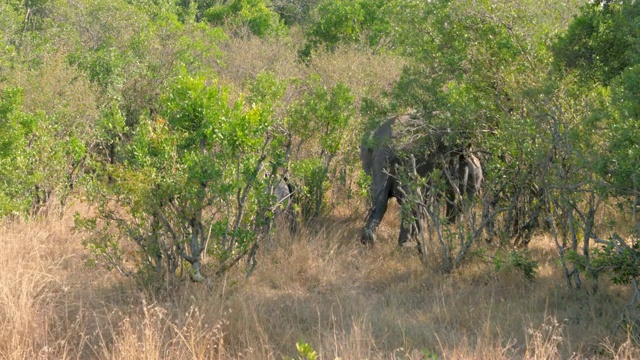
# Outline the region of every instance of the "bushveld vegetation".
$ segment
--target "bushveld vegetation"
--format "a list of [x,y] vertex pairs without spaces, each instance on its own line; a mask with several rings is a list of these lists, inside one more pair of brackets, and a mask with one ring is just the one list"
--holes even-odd
[[[640,354],[640,254],[640,55],[640,5],[637,1],[367,0],[77,0],[1,1],[0,6],[0,264],[0,355],[4,358],[355,358],[638,358]],[[384,221],[374,248],[358,242],[368,205],[368,179],[359,168],[358,149],[363,135],[391,114],[419,113],[417,126],[402,138],[427,155],[433,130],[446,129],[445,144],[469,144],[483,163],[484,181],[480,197],[456,200],[462,211],[457,223],[446,221],[440,192],[450,179],[444,170],[417,177],[408,154],[398,154],[404,161],[397,180],[410,185],[410,201]],[[426,215],[418,251],[395,244],[400,211],[423,211]],[[295,191],[289,214],[295,213],[295,224],[288,224],[275,188],[285,177]]]

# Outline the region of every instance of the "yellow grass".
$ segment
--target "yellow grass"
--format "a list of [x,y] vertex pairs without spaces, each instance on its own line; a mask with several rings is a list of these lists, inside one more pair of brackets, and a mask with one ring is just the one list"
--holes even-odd
[[[364,97],[378,98],[382,92],[390,90],[400,75],[405,62],[396,56],[366,52],[351,46],[340,47],[332,52],[321,51],[314,56],[308,65],[301,63],[294,49],[300,48],[305,40],[297,27],[288,39],[267,39],[249,36],[245,38],[233,38],[221,44],[223,54],[220,66],[215,69],[220,78],[221,82],[238,91],[237,96],[247,92],[247,87],[261,72],[271,72],[278,80],[307,79],[316,74],[326,87],[333,87],[339,82],[346,84],[354,97],[354,104],[358,107]],[[285,104],[297,99],[301,94],[296,92],[293,85],[283,99]]]
[[394,206],[380,228],[380,240],[373,249],[366,249],[357,242],[363,215],[341,208],[332,219],[310,226],[292,238],[284,229],[260,252],[259,265],[248,280],[241,265],[222,278],[210,278],[205,285],[183,281],[155,295],[116,273],[86,266],[81,234],[72,232],[72,212],[87,210],[76,204],[61,219],[53,215],[27,222],[8,220],[0,224],[0,359],[270,359],[297,358],[296,342],[304,341],[324,359],[427,359],[430,354],[442,359],[515,359],[592,358],[623,359],[640,358],[640,349],[618,325],[620,311],[630,296],[625,288],[602,283],[596,295],[568,290],[561,276],[551,242],[543,237],[533,240],[532,254],[542,263],[537,280],[530,282],[517,272],[497,271],[487,262],[472,260],[452,274],[439,273],[436,265],[423,265],[413,250],[395,246],[398,222]]

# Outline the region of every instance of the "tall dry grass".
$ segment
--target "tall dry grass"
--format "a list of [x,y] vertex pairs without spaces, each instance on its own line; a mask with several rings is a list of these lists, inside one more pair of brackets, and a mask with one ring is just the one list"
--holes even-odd
[[531,251],[541,264],[538,278],[532,283],[516,272],[496,271],[489,263],[474,259],[452,274],[438,273],[437,264],[423,265],[413,250],[396,247],[398,216],[386,218],[380,229],[380,240],[373,249],[366,249],[357,242],[362,215],[350,209],[337,209],[335,217],[309,226],[294,236],[279,230],[271,243],[263,245],[258,267],[249,279],[240,266],[219,279],[211,277],[205,285],[182,280],[157,292],[146,291],[134,281],[99,268],[85,266],[86,255],[81,244],[82,235],[72,232],[72,213],[89,211],[83,205],[71,206],[61,219],[52,215],[28,221],[6,220],[0,226],[0,359],[268,359],[297,358],[296,342],[302,341],[310,345],[323,359],[426,359],[435,356],[444,359],[507,359],[598,358],[627,359],[640,358],[640,349],[618,324],[619,312],[628,299],[627,289],[603,283],[596,295],[567,290],[557,268],[553,247],[541,236]]
[[[251,36],[239,38],[232,38],[221,44],[222,56],[219,66],[215,69],[222,83],[229,85],[238,92],[237,96],[247,92],[247,87],[261,72],[271,72],[278,80],[306,79],[316,74],[325,86],[330,87],[340,82],[348,85],[358,107],[364,97],[379,98],[383,92],[389,91],[400,75],[405,64],[402,58],[388,54],[378,54],[369,52],[347,45],[338,48],[334,51],[320,51],[314,55],[308,64],[301,63],[296,51],[306,42],[300,28],[294,28],[287,39],[274,39]],[[290,93],[286,94],[284,100],[287,104],[300,96],[293,85]]]

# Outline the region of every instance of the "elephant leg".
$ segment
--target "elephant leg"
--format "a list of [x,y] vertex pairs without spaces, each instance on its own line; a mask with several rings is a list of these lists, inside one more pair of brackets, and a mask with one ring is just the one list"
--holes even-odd
[[[448,187],[446,193],[446,207],[445,205],[446,216],[449,223],[455,223],[462,212],[462,205],[456,193],[458,192],[464,198],[471,193],[472,197],[476,192],[474,183],[478,181],[471,182],[474,178],[478,178],[478,174],[475,167],[472,159],[467,158],[463,159],[458,159],[454,167],[453,176],[455,177]],[[481,179],[481,174],[479,176]]]
[[376,230],[386,212],[388,203],[390,183],[383,187],[374,198],[373,206],[369,211],[362,234],[361,242],[372,246],[376,239]]
[[373,219],[373,214],[375,209],[373,206],[369,211],[369,213],[365,221],[365,225],[362,232],[361,238],[361,242],[366,245],[373,245],[376,240],[376,236],[375,232],[376,232],[377,225]]

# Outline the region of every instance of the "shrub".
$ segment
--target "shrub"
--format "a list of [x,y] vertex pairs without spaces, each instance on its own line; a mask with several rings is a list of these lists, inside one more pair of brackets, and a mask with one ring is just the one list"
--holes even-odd
[[[163,116],[143,121],[124,148],[123,161],[106,168],[112,182],[103,183],[94,195],[99,204],[99,215],[93,220],[79,222],[94,231],[88,243],[100,261],[104,261],[127,274],[151,274],[155,277],[173,276],[185,261],[191,265],[190,273],[193,280],[199,281],[204,279],[201,271],[205,254],[213,258],[217,273],[222,273],[243,258],[254,255],[259,241],[269,233],[268,213],[272,211],[274,199],[269,190],[277,179],[260,175],[267,164],[282,164],[281,153],[273,150],[271,146],[279,143],[279,134],[272,129],[274,125],[269,107],[258,103],[247,109],[241,99],[230,105],[228,90],[218,85],[211,78],[189,75],[183,71],[161,98]],[[136,269],[126,266],[124,260],[125,239],[132,241],[136,249]]]
[[390,46],[388,43],[395,28],[392,15],[404,3],[402,1],[362,0],[346,1],[323,1],[318,8],[318,20],[312,24],[306,34],[307,42],[304,48],[300,50],[300,55],[303,60],[308,59],[314,50],[321,46],[331,50],[335,49],[337,45],[353,43],[359,46],[374,49],[380,49]]
[[267,0],[235,0],[221,4],[218,4],[211,7],[204,12],[204,18],[211,24],[220,26],[226,24],[237,26],[245,26],[255,35],[262,37],[269,35],[279,35],[284,33],[286,29],[278,14],[269,8],[270,2]]
[[325,208],[324,196],[328,188],[328,177],[334,167],[333,161],[340,150],[350,123],[354,115],[353,98],[348,87],[340,83],[329,89],[325,88],[318,80],[312,78],[310,82],[310,88],[297,103],[293,105],[288,115],[288,130],[294,139],[293,149],[301,149],[303,145],[312,150],[309,154],[295,153],[292,168],[294,179],[298,181],[296,187],[302,192],[298,195],[301,199],[301,213],[307,218],[315,217],[321,214]]
[[57,118],[40,111],[32,114],[21,111],[23,94],[20,88],[6,88],[0,92],[0,125],[3,129],[3,134],[0,138],[0,178],[2,182],[0,189],[0,217],[10,213],[21,214],[37,210],[51,199],[56,198],[64,203],[69,189],[75,182],[78,169],[87,153],[86,143]]

